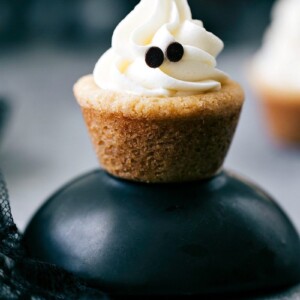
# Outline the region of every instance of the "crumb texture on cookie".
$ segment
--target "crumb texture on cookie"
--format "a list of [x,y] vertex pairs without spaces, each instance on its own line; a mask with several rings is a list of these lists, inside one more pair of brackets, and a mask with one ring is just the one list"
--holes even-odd
[[80,79],[76,84],[74,88],[75,95],[81,107],[96,109],[98,111],[108,113],[118,114],[124,117],[135,118],[141,118],[141,117],[153,119],[187,117],[196,117],[200,114],[213,115],[221,113],[225,115],[231,112],[232,110],[241,106],[244,99],[244,93],[239,84],[231,80],[224,83],[220,91],[213,91],[190,96],[163,97],[149,96],[142,96],[133,94],[110,91],[101,89],[96,85],[92,76],[88,75]]
[[95,84],[92,77],[88,76],[80,80],[75,87],[75,94],[81,106],[84,118],[100,163],[110,174],[125,179],[136,181],[152,183],[179,182],[207,179],[215,175],[222,168],[223,162],[231,143],[238,121],[243,102],[243,92],[239,85],[231,81],[226,84],[220,92],[212,92],[195,96],[175,97],[146,97],[101,90]]

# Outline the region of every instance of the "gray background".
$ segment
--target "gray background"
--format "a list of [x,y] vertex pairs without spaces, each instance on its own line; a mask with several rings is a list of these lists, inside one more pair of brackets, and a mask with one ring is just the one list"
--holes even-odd
[[[119,21],[139,0],[50,0],[0,0],[0,98],[5,96],[13,110],[0,149],[0,165],[5,175],[10,193],[12,208],[16,223],[23,230],[37,208],[56,190],[68,181],[83,173],[99,167],[86,131],[79,108],[72,94],[72,86],[79,77],[91,72],[98,58],[109,45],[112,30]],[[266,25],[269,21],[270,8],[274,0],[189,0],[195,17],[204,20],[206,27],[226,41],[226,48],[219,60],[219,67],[242,84],[246,92],[246,101],[237,132],[225,165],[229,169],[239,173],[262,186],[275,197],[300,231],[300,149],[280,145],[268,135],[259,102],[249,84],[249,66],[251,59],[259,44]],[[287,294],[281,295],[275,299],[300,300],[300,294],[297,288]]]
[[[0,71],[1,93],[8,98],[13,110],[0,153],[1,164],[7,181],[10,193],[12,209],[17,224],[22,230],[37,208],[59,187],[75,177],[98,167],[97,162],[82,119],[80,110],[72,94],[72,86],[79,77],[92,71],[94,64],[104,49],[100,48],[82,52],[46,45],[37,47],[27,47],[20,50],[1,53],[0,57],[1,73]],[[228,47],[219,59],[220,67],[242,84],[246,92],[246,101],[236,136],[226,162],[226,167],[237,172],[259,184],[275,197],[300,231],[300,150],[278,145],[267,133],[258,101],[250,88],[247,73],[254,49],[252,45],[241,47]],[[300,286],[281,294],[263,297],[259,299],[300,300]]]

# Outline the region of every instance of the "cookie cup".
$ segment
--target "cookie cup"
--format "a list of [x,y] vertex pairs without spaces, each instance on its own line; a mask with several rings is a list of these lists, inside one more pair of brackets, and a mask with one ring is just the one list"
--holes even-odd
[[244,98],[243,89],[233,81],[227,81],[220,91],[209,92],[191,96],[175,97],[157,97],[143,96],[100,89],[95,83],[92,76],[87,76],[80,79],[74,87],[74,92],[80,106],[96,152],[99,160],[104,169],[114,176],[129,180],[151,183],[181,182],[207,179],[219,172],[232,140],[238,122]]

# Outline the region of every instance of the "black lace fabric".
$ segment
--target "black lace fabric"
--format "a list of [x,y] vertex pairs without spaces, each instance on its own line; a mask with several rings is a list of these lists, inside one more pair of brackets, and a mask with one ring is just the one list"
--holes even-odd
[[55,266],[35,261],[27,257],[25,249],[22,246],[22,236],[18,230],[13,220],[10,207],[8,193],[3,177],[0,172],[0,299],[29,299],[33,300],[56,299],[108,299],[105,295],[98,291],[90,289],[79,279]]

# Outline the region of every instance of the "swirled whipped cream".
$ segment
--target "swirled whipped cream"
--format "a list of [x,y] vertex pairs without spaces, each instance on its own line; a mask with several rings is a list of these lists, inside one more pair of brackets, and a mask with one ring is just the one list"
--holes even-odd
[[262,49],[258,52],[254,60],[254,70],[258,76],[258,78],[267,84],[275,87],[281,90],[300,91],[300,61],[299,57],[300,49],[300,0],[280,0],[275,5],[272,16],[273,21],[265,36]]
[[133,93],[138,95],[161,96],[187,95],[220,89],[222,82],[226,81],[227,75],[216,68],[217,64],[216,58],[223,48],[223,42],[217,37],[211,33],[206,31],[201,21],[193,20],[187,0],[142,0],[135,8],[115,29],[112,40],[112,47],[100,59],[96,65],[94,72],[94,79],[97,85],[103,89]]

